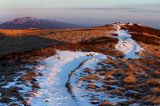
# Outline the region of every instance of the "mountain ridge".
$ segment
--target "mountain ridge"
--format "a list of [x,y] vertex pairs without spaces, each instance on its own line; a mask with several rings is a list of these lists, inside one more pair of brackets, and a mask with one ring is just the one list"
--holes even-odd
[[28,29],[32,28],[39,29],[61,29],[76,28],[81,28],[82,26],[80,25],[72,24],[59,21],[53,20],[44,19],[40,19],[29,17],[22,17],[20,18],[16,18],[14,19],[0,24],[0,29]]

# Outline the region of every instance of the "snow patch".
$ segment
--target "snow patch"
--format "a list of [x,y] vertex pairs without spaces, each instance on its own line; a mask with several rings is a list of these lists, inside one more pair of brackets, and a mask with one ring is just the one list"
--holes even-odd
[[32,106],[78,106],[81,104],[83,104],[85,106],[89,106],[85,99],[85,101],[78,102],[74,100],[68,92],[65,85],[68,79],[68,77],[72,70],[76,69],[81,63],[89,59],[95,58],[100,59],[105,59],[106,57],[105,55],[97,53],[91,52],[80,52],[62,51],[57,51],[57,54],[54,56],[52,56],[44,60],[42,63],[45,67],[41,67],[39,71],[40,72],[44,75],[36,78],[38,82],[40,85],[40,90],[37,92],[39,92],[36,98],[32,98],[31,103]]
[[129,22],[128,25],[130,26],[134,25],[134,23]]
[[[96,70],[98,67],[97,63],[98,63],[104,60],[104,58],[98,59],[100,58],[93,58],[89,59],[81,66],[76,70],[75,71],[71,77],[69,81],[72,88],[72,92],[74,96],[79,104],[79,106],[93,106],[93,105],[88,103],[88,105],[86,101],[88,101],[92,99],[91,96],[97,98],[95,99],[103,100],[101,101],[106,100],[107,100],[111,102],[116,105],[119,102],[127,101],[127,99],[120,98],[116,97],[109,97],[110,95],[103,92],[97,92],[88,90],[87,92],[86,88],[87,84],[84,82],[80,80],[79,80],[82,76],[83,70],[87,68],[91,69],[92,71],[96,71]],[[100,85],[103,85],[103,81],[101,82],[95,82],[96,86],[103,87]],[[90,95],[90,96],[86,96],[86,95]],[[98,74],[97,75],[98,77]]]
[[124,58],[128,59],[129,58],[133,59],[137,58],[141,58],[138,56],[138,52],[139,54],[143,49],[137,42],[132,39],[132,35],[129,34],[127,30],[121,30],[121,26],[119,25],[115,25],[115,26],[117,30],[115,33],[119,36],[115,37],[120,41],[117,42],[119,43],[115,45],[115,48],[120,51],[124,53]]

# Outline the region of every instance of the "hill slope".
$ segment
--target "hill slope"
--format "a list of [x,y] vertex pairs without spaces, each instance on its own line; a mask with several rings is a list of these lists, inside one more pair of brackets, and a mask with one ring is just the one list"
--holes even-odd
[[[103,26],[97,27],[84,29],[80,29],[52,30],[43,30],[39,29],[31,30],[33,29],[15,30],[0,30],[0,39],[1,41],[0,54],[3,54],[22,51],[31,50],[33,50],[35,45],[36,48],[40,48],[44,47],[43,45],[47,46],[55,44],[54,42],[57,41],[63,43],[68,43],[72,44],[79,43],[89,44],[100,43],[104,41],[104,40],[111,43],[112,43],[119,39],[112,38],[117,36],[117,34],[112,33],[116,31],[115,23],[110,25]],[[160,38],[159,33],[160,35],[160,30],[155,29],[148,27],[136,24],[131,25],[127,24],[116,24],[121,26],[121,29],[126,30],[128,30],[128,32],[136,42],[141,43],[142,43],[151,47],[153,45],[157,46],[160,45]],[[37,43],[38,39],[46,41],[47,42],[38,42]],[[157,53],[160,51],[154,51]],[[27,47],[23,45],[28,45]],[[36,38],[35,42],[33,39],[35,39]],[[41,45],[38,44],[41,43]]]
[[[139,106],[148,105],[152,106],[156,105],[160,105],[160,66],[159,68],[160,60],[160,31],[143,25],[130,23],[125,24],[121,23],[115,23],[115,24],[92,28],[84,29],[50,30],[0,30],[1,34],[0,39],[0,54],[12,53],[0,58],[0,105],[4,106],[7,105],[27,105],[36,106],[40,104],[48,105],[73,106],[77,106],[81,105],[88,106]],[[10,31],[10,33],[6,32]]]
[[17,18],[10,21],[8,21],[4,23],[3,22],[0,26],[0,29],[22,29],[31,28],[46,29],[58,29],[73,28],[78,28],[82,27],[80,25],[76,25],[63,22],[56,21],[54,20],[50,20],[38,19],[30,17],[23,17],[21,18]]

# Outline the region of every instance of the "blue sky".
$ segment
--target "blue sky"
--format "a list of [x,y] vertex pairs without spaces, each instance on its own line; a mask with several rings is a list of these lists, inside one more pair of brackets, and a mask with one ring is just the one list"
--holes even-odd
[[13,9],[30,8],[61,8],[97,8],[114,7],[122,7],[135,6],[152,5],[160,5],[160,0],[0,0],[0,9]]

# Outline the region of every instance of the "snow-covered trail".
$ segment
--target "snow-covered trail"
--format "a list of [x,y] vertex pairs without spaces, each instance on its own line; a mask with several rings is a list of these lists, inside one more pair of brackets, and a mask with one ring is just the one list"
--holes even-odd
[[128,59],[129,58],[133,59],[138,58],[140,57],[137,55],[137,54],[141,52],[143,49],[137,42],[132,39],[132,35],[129,34],[127,30],[121,30],[121,26],[119,25],[115,25],[115,26],[117,30],[115,33],[119,36],[115,37],[120,41],[117,42],[119,43],[115,45],[115,48],[120,51],[124,53],[124,58]]
[[40,85],[40,89],[36,97],[31,99],[31,101],[30,101],[32,106],[80,106],[80,104],[83,104],[83,106],[88,106],[92,105],[88,102],[90,101],[83,100],[81,97],[80,99],[75,101],[68,92],[66,86],[65,86],[68,79],[68,77],[72,70],[73,70],[78,67],[81,63],[87,60],[94,59],[96,61],[91,61],[94,62],[92,63],[97,62],[96,60],[102,60],[106,59],[106,56],[102,54],[91,52],[80,52],[62,51],[57,51],[57,54],[48,58],[43,61],[43,66],[37,67],[37,70],[43,74],[43,76],[40,76],[36,78],[36,79]]

